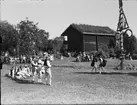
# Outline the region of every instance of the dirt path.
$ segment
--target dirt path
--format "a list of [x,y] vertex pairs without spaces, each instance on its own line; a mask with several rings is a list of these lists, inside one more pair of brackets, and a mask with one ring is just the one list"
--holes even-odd
[[[19,83],[7,77],[5,77],[6,72],[7,73],[11,66],[4,65],[4,69],[1,72],[1,103],[4,104],[90,104],[95,104],[99,103],[106,104],[133,104],[137,103],[137,72],[131,73],[132,72],[125,73],[115,72],[109,71],[109,73],[97,74],[99,73],[90,73],[90,67],[85,66],[84,68],[83,64],[72,62],[70,63],[64,63],[64,61],[60,62],[53,62],[52,72],[53,76],[52,81],[52,87],[42,84],[23,83]],[[87,63],[85,63],[85,65],[90,65]]]

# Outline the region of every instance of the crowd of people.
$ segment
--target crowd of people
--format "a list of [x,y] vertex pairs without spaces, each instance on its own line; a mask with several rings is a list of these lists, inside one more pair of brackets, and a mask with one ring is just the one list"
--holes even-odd
[[[26,63],[29,65],[24,64],[26,65],[18,64],[17,66],[15,62],[14,62],[12,67],[9,72],[8,75],[9,76],[12,78],[17,79],[26,79],[32,77],[32,81],[35,82],[36,82],[36,75],[38,79],[37,80],[38,83],[42,83],[43,76],[45,78],[46,82],[46,84],[50,86],[51,84],[52,75],[51,70],[51,61],[54,60],[53,55],[51,54],[49,54],[46,52],[44,53],[40,56],[31,56],[30,59],[30,63]],[[100,55],[96,56],[95,55],[89,56],[88,55],[84,53],[80,53],[76,58],[78,60],[82,62],[85,61],[91,61],[91,65],[92,69],[91,72],[97,72],[98,69],[100,73],[103,71],[105,71],[104,66],[105,68],[107,61],[103,58],[104,57]]]
[[46,51],[42,56],[34,56],[31,58],[30,63],[32,65],[23,65],[25,66],[19,65],[21,66],[17,65],[19,66],[13,65],[13,66],[9,72],[8,75],[13,78],[18,79],[25,79],[29,77],[32,77],[32,81],[35,82],[35,77],[38,76],[38,81],[36,82],[41,83],[42,83],[42,77],[44,76],[46,80],[46,84],[49,85],[51,85],[51,80],[52,76],[51,71],[51,59],[52,61],[50,54],[49,55]]
[[92,60],[92,56],[89,55],[84,52],[83,53],[81,52],[77,55],[76,60],[76,62],[88,62]]

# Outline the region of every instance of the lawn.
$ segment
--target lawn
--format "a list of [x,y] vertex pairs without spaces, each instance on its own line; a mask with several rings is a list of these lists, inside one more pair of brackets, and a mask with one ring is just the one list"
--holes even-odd
[[[76,62],[75,63],[74,58],[65,58],[62,60],[56,60],[52,62],[52,86],[49,86],[45,85],[45,80],[42,80],[44,84],[40,84],[28,82],[21,82],[15,81],[10,78],[5,76],[8,72],[11,67],[11,65],[4,65],[3,69],[1,72],[1,103],[4,104],[133,104],[137,103],[137,71],[127,70],[114,70],[113,68],[117,66],[119,62],[118,60],[107,59],[108,63],[107,61],[106,71],[108,72],[103,72],[102,74],[91,72],[90,62]],[[127,60],[123,63],[127,64],[131,63],[137,65],[137,61],[129,61]]]

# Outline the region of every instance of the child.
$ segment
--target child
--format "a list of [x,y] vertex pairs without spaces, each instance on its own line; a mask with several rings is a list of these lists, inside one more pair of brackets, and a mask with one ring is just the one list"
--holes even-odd
[[105,59],[104,60],[102,56],[100,56],[99,59],[100,64],[99,65],[100,75],[101,73],[101,68],[104,72],[105,71],[104,67],[106,66],[107,61]]
[[94,55],[93,58],[93,59],[91,63],[92,68],[91,73],[94,69],[96,73],[97,70],[97,66],[96,62],[97,64],[97,59]]

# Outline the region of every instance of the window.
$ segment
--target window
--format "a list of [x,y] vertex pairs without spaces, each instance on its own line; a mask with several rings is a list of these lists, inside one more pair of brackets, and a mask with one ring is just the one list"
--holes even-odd
[[66,36],[64,36],[64,40],[67,41],[68,41],[68,37]]

